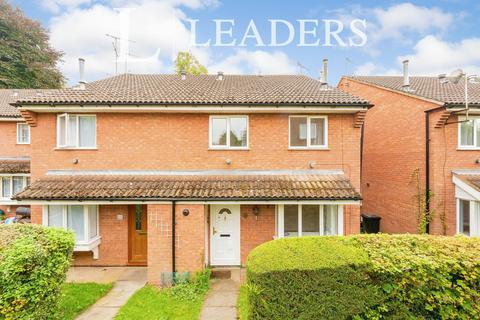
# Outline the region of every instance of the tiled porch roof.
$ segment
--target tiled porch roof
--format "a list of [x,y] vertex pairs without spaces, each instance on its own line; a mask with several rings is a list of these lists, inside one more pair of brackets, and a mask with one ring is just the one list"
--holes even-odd
[[161,200],[183,199],[194,200],[335,200],[360,200],[361,196],[343,174],[321,174],[265,175],[257,175],[59,175],[47,176],[34,182],[30,187],[14,196],[16,200]]
[[0,158],[0,174],[9,174],[30,173],[30,160],[28,159],[13,159],[15,158],[4,159]]
[[473,188],[477,191],[480,192],[480,172],[477,174],[470,173],[462,174],[455,174],[455,178],[456,177],[468,185]]

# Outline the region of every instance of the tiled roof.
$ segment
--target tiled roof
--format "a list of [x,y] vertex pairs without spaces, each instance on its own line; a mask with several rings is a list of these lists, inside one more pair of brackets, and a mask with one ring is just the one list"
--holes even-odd
[[476,191],[480,192],[480,173],[478,174],[455,174],[455,176],[473,188],[477,190]]
[[26,89],[0,89],[0,117],[11,118],[20,118],[21,116],[17,109],[10,104],[15,102],[19,99],[24,98],[31,96],[35,96],[39,92],[45,91],[46,90]]
[[249,200],[253,199],[272,200],[278,199],[301,200],[358,200],[362,198],[343,174],[329,174],[327,175],[168,175],[159,176],[151,175],[136,176],[120,175],[71,175],[47,176],[35,182],[24,191],[15,195],[14,199],[21,200],[115,200],[152,199],[156,200],[181,199],[201,199]]
[[[464,79],[462,79],[456,84],[452,83],[452,78],[446,78],[450,81],[444,83],[436,77],[422,76],[410,76],[410,86],[408,91],[405,91],[403,87],[403,77],[399,76],[353,76],[348,78],[366,83],[409,94],[451,105],[460,105],[465,104],[465,92]],[[476,83],[469,83],[468,87],[469,93],[469,104],[480,106],[480,84]]]
[[211,104],[230,105],[270,104],[285,105],[369,105],[366,101],[334,87],[324,88],[320,82],[307,76],[295,75],[267,75],[263,76],[251,75],[224,75],[223,80],[218,80],[216,75],[187,75],[186,79],[182,81],[181,76],[172,74],[123,74],[87,84],[85,90],[69,88],[50,91],[40,96],[35,96],[25,99],[21,99],[18,103],[31,104],[111,104],[128,104],[207,105]]
[[1,159],[0,157],[0,174],[26,173],[30,173],[30,160],[26,159]]

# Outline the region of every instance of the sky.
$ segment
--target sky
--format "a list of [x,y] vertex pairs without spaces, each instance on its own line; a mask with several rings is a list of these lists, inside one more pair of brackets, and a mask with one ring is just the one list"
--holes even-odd
[[[41,22],[49,32],[51,45],[64,53],[60,68],[72,86],[78,81],[78,57],[86,58],[86,81],[92,81],[122,73],[174,73],[174,60],[178,51],[191,51],[212,75],[220,70],[227,74],[303,74],[319,79],[323,58],[329,58],[328,82],[335,86],[342,75],[401,75],[402,61],[409,58],[411,74],[428,75],[448,74],[460,68],[471,74],[480,74],[480,32],[478,28],[478,17],[480,13],[480,0],[431,0],[404,2],[400,1],[346,1],[298,0],[294,1],[264,0],[111,0],[6,0],[24,11],[26,15]],[[106,34],[122,38],[115,44],[119,56],[116,60],[113,39]],[[341,25],[343,29],[336,38],[331,34]],[[196,30],[192,30],[192,20],[196,21]],[[276,28],[276,33],[272,33],[272,23]],[[209,45],[204,45],[210,39]]]

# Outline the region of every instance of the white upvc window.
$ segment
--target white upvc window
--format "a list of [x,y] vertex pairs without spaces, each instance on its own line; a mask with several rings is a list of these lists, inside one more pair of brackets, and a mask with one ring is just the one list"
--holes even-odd
[[96,148],[96,115],[89,115],[69,114],[65,113],[57,116],[57,147],[62,148],[68,148],[89,149]]
[[98,205],[48,205],[44,206],[43,215],[43,225],[65,228],[74,232],[75,236],[75,244],[74,251],[93,251],[95,260],[98,258],[98,246],[100,243],[99,218]]
[[463,234],[467,236],[480,236],[480,201],[467,200],[463,199],[457,199],[457,234]]
[[293,237],[310,236],[333,235],[343,235],[343,206],[339,205],[326,205],[304,204],[287,204],[278,206],[278,219],[277,226],[278,237]]
[[4,175],[0,177],[0,199],[5,200],[9,200],[15,194],[22,191],[29,185],[30,181],[29,177],[25,175]]
[[220,115],[210,116],[209,123],[209,147],[212,149],[248,149],[248,116],[242,115],[232,115],[228,116]]
[[17,123],[17,144],[30,144],[30,126],[26,123]]
[[464,118],[460,117],[458,127],[458,148],[466,150],[480,150],[480,117],[470,117],[468,121]]
[[297,115],[289,117],[289,149],[324,149],[328,148],[328,116],[304,116]]

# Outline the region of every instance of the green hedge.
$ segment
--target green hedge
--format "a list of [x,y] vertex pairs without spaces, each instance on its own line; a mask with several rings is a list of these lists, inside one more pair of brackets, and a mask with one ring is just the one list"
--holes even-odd
[[70,265],[74,243],[73,233],[57,228],[51,228],[30,224],[16,224],[12,225],[0,225],[0,319],[49,319],[55,317],[61,286],[65,279],[67,271]]
[[403,235],[359,235],[347,237],[312,237],[281,239],[266,243],[253,250],[247,260],[247,284],[249,308],[249,319],[436,319],[480,319],[480,239],[461,237],[446,237]]

